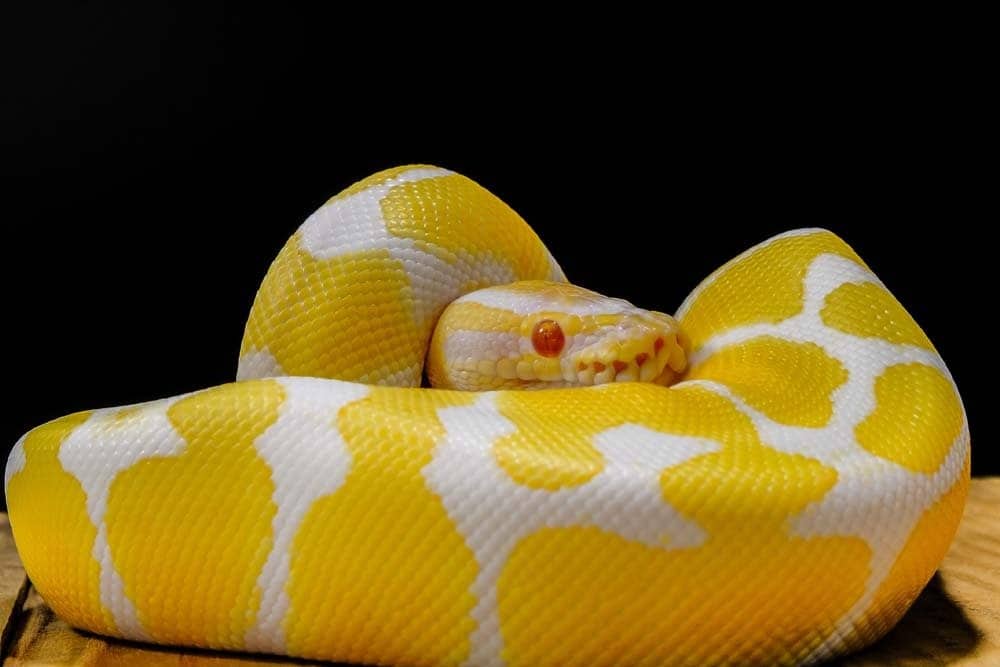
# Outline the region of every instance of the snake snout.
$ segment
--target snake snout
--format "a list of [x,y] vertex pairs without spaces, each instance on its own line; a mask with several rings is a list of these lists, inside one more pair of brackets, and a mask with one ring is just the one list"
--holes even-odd
[[685,368],[687,356],[677,322],[672,318],[662,313],[650,312],[639,315],[631,314],[624,316],[594,344],[581,351],[577,357],[576,372],[579,385],[594,385],[612,382],[651,382],[663,385],[671,384]]

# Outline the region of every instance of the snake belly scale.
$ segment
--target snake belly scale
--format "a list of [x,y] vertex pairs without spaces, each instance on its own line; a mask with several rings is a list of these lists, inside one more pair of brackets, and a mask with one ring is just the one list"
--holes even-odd
[[811,663],[863,646],[891,628],[930,578],[948,547],[962,512],[969,475],[969,437],[965,413],[949,371],[921,329],[851,248],[827,230],[796,230],[765,241],[726,264],[698,286],[674,315],[683,332],[687,367],[670,387],[634,382],[552,390],[468,392],[418,388],[435,320],[447,304],[480,288],[523,280],[564,281],[563,272],[529,227],[501,201],[466,177],[435,167],[413,166],[383,171],[343,191],[311,215],[280,252],[261,286],[246,328],[236,383],[151,403],[72,414],[33,429],[18,441],[7,463],[5,479],[11,524],[22,560],[37,590],[64,620],[88,631],[143,641],[364,663],[408,665],[611,665]]

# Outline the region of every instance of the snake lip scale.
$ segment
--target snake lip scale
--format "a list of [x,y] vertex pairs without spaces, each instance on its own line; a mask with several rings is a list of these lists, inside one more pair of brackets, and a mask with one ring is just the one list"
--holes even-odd
[[699,284],[671,318],[569,285],[557,261],[518,214],[479,184],[444,168],[414,164],[379,172],[345,189],[311,214],[280,251],[258,290],[241,346],[236,382],[154,402],[75,413],[36,427],[19,439],[6,462],[5,489],[14,539],[33,585],[57,614],[76,628],[130,640],[368,664],[502,666],[596,665],[809,664],[864,647],[897,623],[939,565],[961,518],[969,479],[969,430],[956,385],[930,340],[861,258],[839,237],[822,229],[797,229],[764,241],[727,263]]

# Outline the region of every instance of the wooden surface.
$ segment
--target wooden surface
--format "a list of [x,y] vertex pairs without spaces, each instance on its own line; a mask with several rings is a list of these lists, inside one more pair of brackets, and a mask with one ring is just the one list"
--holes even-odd
[[20,613],[29,590],[29,584],[17,554],[10,531],[6,515],[0,513],[0,630],[0,647],[5,648],[9,645],[12,639],[11,632],[16,626],[15,614]]
[[[881,641],[865,651],[842,660],[836,664],[852,667],[886,665],[909,667],[932,665],[1000,666],[1000,478],[973,479],[966,511],[956,538],[937,575],[897,627]],[[15,552],[6,517],[0,513],[0,620],[2,624],[4,667],[19,665],[188,665],[196,667],[247,667],[253,665],[305,665],[314,663],[271,658],[164,649],[108,640],[74,631],[58,619],[29,587]]]

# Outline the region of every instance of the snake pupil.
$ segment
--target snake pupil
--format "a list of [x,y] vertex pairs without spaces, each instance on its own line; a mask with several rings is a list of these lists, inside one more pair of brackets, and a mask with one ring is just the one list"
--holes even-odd
[[553,320],[549,319],[538,321],[532,332],[532,343],[537,353],[544,357],[554,357],[559,355],[565,344],[565,336],[559,324]]

